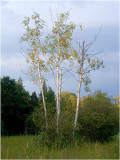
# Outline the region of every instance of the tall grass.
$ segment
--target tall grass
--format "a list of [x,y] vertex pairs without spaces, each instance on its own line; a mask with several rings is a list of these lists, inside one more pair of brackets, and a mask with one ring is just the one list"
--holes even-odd
[[1,158],[4,159],[119,159],[119,143],[118,136],[112,141],[111,142],[102,144],[97,142],[82,142],[79,146],[79,144],[70,145],[64,148],[56,147],[58,146],[53,146],[50,148],[46,147],[48,146],[43,146],[41,147],[36,145],[33,140],[36,137],[34,136],[12,136],[10,137],[2,137],[1,140]]

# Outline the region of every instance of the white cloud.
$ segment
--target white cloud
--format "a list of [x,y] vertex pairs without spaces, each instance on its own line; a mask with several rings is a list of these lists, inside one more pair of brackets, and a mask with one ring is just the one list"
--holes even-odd
[[8,10],[11,10],[15,14],[21,19],[23,19],[23,17],[29,15],[29,16],[34,12],[32,11],[37,11],[45,21],[49,22],[50,20],[49,8],[50,6],[54,14],[54,16],[59,4],[59,8],[61,12],[63,12],[71,9],[71,20],[79,24],[83,23],[85,26],[86,27],[94,27],[104,25],[114,25],[116,22],[118,25],[118,17],[119,13],[118,2],[109,2],[109,3],[104,1],[102,2],[95,2],[91,1],[91,2],[76,1],[73,3],[72,1],[66,2],[57,2],[48,1],[50,2],[42,1],[27,1],[23,2],[17,1],[10,1],[12,2],[8,2],[4,8],[4,10],[6,6],[6,10],[4,12]]
[[80,8],[80,5],[75,5],[72,7],[71,5],[72,9],[72,14],[71,12],[72,19],[74,19],[77,24],[78,22],[78,24],[82,22],[85,26],[86,27],[97,27],[103,25],[108,25],[106,26],[118,24],[118,16],[119,12],[118,8],[119,9],[117,5],[119,5],[115,2],[116,3],[108,2],[110,3],[106,2],[89,2],[88,4],[87,2],[85,6]]
[[11,69],[13,71],[18,70],[16,71],[20,71],[22,69],[20,68],[25,68],[26,66],[25,58],[23,57],[18,58],[16,57],[12,57],[8,59],[2,59],[1,64],[1,68],[3,69],[7,69],[8,67],[9,71]]

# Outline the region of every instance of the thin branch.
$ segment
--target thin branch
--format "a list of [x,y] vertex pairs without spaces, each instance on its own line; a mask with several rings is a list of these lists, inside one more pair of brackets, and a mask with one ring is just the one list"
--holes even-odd
[[72,68],[68,69],[67,69],[64,67],[60,67],[66,70],[62,75],[63,76],[64,75],[71,70],[76,68],[80,66],[81,65],[78,65]]
[[75,78],[77,82],[79,82],[78,79],[74,76],[75,75],[71,73],[70,70],[65,69],[68,70],[63,74],[62,75],[62,76],[66,73],[68,72],[69,73]]
[[[87,52],[94,42],[95,42],[102,28],[102,26],[100,28],[96,36],[94,37],[94,40],[89,43],[89,44],[86,45],[85,47],[85,52]],[[88,48],[87,47],[88,47]],[[87,49],[86,48],[87,48]]]
[[[51,64],[48,64],[51,70],[53,75],[54,81],[56,88],[57,90],[57,86],[55,77],[54,72],[51,66]],[[48,60],[44,54],[43,55],[45,58],[48,63]]]
[[104,49],[94,54],[88,54],[91,55],[84,59],[86,60],[90,58],[90,57],[94,57],[94,56],[99,54],[103,52],[104,50]]

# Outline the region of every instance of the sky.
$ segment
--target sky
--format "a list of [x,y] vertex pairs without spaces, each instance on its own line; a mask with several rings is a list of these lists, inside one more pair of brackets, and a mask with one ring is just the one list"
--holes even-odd
[[[94,37],[101,27],[102,27],[99,35],[97,39],[91,48],[90,52],[94,53],[104,50],[100,55],[101,56],[105,66],[105,68],[96,71],[91,73],[91,78],[92,82],[90,86],[91,90],[89,94],[93,93],[98,90],[105,92],[112,97],[117,97],[119,93],[119,2],[115,1],[64,1],[5,1],[1,1],[1,76],[10,76],[10,78],[18,80],[19,76],[22,78],[24,87],[31,93],[35,91],[40,94],[40,89],[29,80],[23,72],[27,69],[27,65],[24,57],[20,48],[19,42],[20,38],[24,32],[24,28],[22,22],[25,16],[31,16],[34,11],[39,13],[42,19],[46,21],[49,29],[51,26],[51,20],[49,12],[50,7],[54,15],[59,5],[59,11],[63,12],[71,10],[70,14],[70,18],[74,23],[78,25],[82,24],[84,30],[80,31],[76,30],[74,36],[78,40],[82,42],[84,40],[89,43]],[[62,91],[69,91],[74,92],[77,96],[78,84],[75,80],[70,74],[66,74],[63,79]],[[47,85],[51,86],[55,92],[55,89],[52,75],[50,74],[45,75],[48,80]],[[84,87],[82,86],[81,97],[88,94],[88,93],[84,91]]]

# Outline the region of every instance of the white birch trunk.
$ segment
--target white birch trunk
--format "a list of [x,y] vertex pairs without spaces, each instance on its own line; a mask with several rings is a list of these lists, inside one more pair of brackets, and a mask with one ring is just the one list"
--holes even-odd
[[[47,130],[48,126],[47,113],[46,107],[44,94],[43,89],[42,83],[42,79],[40,67],[39,60],[39,52],[37,48],[37,59],[38,69],[38,76],[39,78],[41,91],[42,95],[43,105],[45,114],[46,128]],[[39,38],[37,35],[37,47],[38,49],[39,47]]]
[[62,78],[62,70],[60,68],[60,72],[59,83],[59,105],[58,116],[58,118],[60,114],[60,110],[61,100],[61,90]]
[[47,113],[45,101],[43,89],[42,84],[42,79],[40,67],[39,62],[39,56],[37,52],[37,59],[38,63],[37,61],[38,65],[38,73],[40,84],[40,85],[42,96],[43,103],[45,115],[46,125],[46,130],[48,127],[48,122],[47,117]]
[[56,103],[57,111],[57,132],[59,135],[59,122],[60,108],[60,98],[59,100],[60,96],[60,91],[59,93],[60,85],[59,87],[60,83],[59,79],[60,81],[59,70],[59,64],[60,58],[59,60],[60,56],[60,51],[59,38],[59,30],[58,33],[58,56],[57,69],[57,105]]
[[[75,128],[77,124],[78,114],[79,110],[80,96],[80,92],[82,80],[82,74],[81,75],[80,73],[80,77],[78,91],[77,104],[76,112],[75,117],[74,126]],[[81,73],[82,73],[82,69],[81,68]]]
[[[80,76],[78,90],[77,103],[75,118],[74,123],[74,128],[76,128],[78,117],[79,110],[80,98],[80,94],[82,81],[82,77],[83,73],[82,74],[83,69],[84,57],[84,42],[85,44],[84,40],[83,43],[82,54],[81,63]],[[72,139],[74,137],[75,131],[73,131]],[[79,45],[79,47],[80,47],[80,46]]]
[[58,115],[59,111],[58,112],[59,108],[59,66],[57,66],[57,99],[56,103],[57,113],[57,134],[59,131],[59,113]]
[[43,103],[45,115],[46,125],[46,130],[48,127],[48,122],[47,117],[47,113],[45,101],[43,89],[42,84],[41,76],[41,72],[39,72],[40,82],[41,91],[42,95]]

